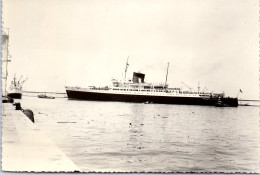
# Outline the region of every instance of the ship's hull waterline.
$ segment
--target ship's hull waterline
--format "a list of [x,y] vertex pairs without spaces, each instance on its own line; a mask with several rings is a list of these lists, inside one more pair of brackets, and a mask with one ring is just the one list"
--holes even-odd
[[[217,98],[209,98],[191,97],[187,97],[167,96],[163,96],[141,95],[132,95],[126,94],[108,93],[90,92],[84,91],[70,90],[66,90],[68,98],[71,99],[85,100],[94,101],[114,101],[125,102],[144,103],[148,103],[169,104],[176,104],[197,105],[202,105],[213,106],[217,103],[219,99]],[[222,98],[221,101],[231,107],[236,107],[238,106],[238,102],[237,98]]]

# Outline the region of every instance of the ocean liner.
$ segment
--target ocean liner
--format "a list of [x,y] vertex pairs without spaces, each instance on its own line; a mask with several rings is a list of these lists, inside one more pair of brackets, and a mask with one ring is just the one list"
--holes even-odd
[[[169,88],[167,82],[169,63],[167,69],[166,79],[165,83],[158,84],[148,83],[144,81],[145,77],[145,74],[134,71],[132,80],[124,81],[119,81],[113,78],[110,86],[101,87],[91,86],[86,87],[88,88],[74,87],[65,87],[68,99],[88,100],[93,101],[116,101],[125,102],[148,103],[173,104],[199,105],[218,106],[233,107],[238,107],[238,99],[236,98],[225,97],[225,93],[212,93],[200,92],[198,89],[198,92],[188,91],[183,91],[182,88]],[[128,66],[128,61],[125,70],[125,76]]]

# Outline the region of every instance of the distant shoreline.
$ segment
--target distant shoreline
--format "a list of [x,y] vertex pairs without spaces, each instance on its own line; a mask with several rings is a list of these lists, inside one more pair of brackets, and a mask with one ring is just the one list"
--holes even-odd
[[59,94],[66,94],[66,92],[52,92],[44,91],[40,92],[36,91],[22,91],[25,93],[46,93]]

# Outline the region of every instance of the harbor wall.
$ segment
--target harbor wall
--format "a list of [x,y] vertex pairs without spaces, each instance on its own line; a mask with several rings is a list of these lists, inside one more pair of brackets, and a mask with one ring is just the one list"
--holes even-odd
[[80,172],[79,168],[75,165],[67,155],[37,126],[37,124],[32,123],[21,110],[15,110],[15,107],[10,103],[3,103],[2,106],[2,169],[3,171],[34,172],[41,172],[43,171],[56,172],[60,171],[65,172]]

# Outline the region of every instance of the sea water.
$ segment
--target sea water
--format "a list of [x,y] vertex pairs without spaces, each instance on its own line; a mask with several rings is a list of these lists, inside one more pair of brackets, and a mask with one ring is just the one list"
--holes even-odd
[[178,105],[128,103],[68,100],[67,98],[45,99],[40,99],[36,97],[26,97],[19,101],[24,109],[31,109],[34,113],[35,123],[82,171],[89,172],[258,172],[259,168],[259,107],[253,106],[245,106],[221,108],[210,106]]

